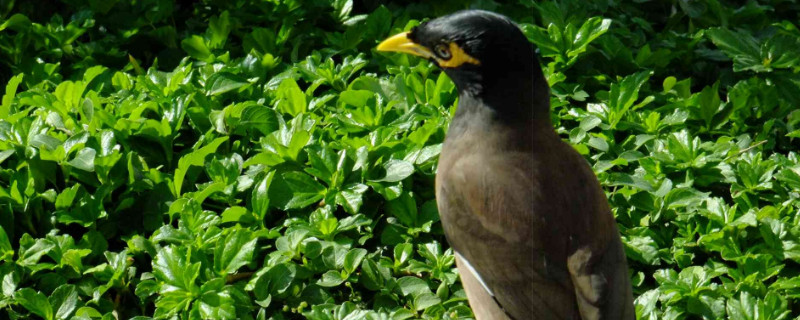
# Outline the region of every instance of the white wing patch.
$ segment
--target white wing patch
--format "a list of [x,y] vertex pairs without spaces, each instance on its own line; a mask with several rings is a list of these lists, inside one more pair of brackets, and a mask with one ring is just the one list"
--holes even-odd
[[495,296],[493,292],[484,281],[481,276],[477,271],[470,263],[467,259],[462,256],[459,252],[455,251],[454,250],[455,255],[462,261],[464,265],[468,270],[481,285],[488,294],[493,297]]

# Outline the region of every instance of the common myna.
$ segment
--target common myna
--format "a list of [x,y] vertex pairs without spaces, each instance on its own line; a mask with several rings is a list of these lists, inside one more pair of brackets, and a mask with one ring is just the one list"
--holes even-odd
[[455,251],[458,270],[470,304],[478,319],[631,319],[635,317],[626,259],[619,233],[604,193],[586,160],[556,134],[550,119],[549,88],[541,70],[532,45],[514,23],[506,17],[491,12],[470,10],[459,12],[422,23],[410,31],[389,37],[376,48],[380,51],[397,51],[423,57],[438,65],[456,84],[459,95],[457,110],[451,123],[441,152],[436,180],[436,196],[442,224],[448,241]]

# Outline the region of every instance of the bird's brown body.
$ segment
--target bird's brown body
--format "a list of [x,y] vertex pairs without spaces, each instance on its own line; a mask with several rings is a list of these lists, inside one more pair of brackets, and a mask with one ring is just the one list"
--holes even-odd
[[[459,254],[471,264],[494,294],[495,299],[483,297],[485,289],[477,282],[464,282],[472,306],[479,319],[503,319],[504,314],[497,314],[497,303],[515,319],[633,319],[633,313],[627,264],[617,228],[603,192],[588,163],[570,146],[562,141],[548,123],[522,123],[517,128],[491,119],[493,111],[473,101],[473,105],[461,104],[448,134],[440,157],[436,190],[441,218],[448,240]],[[476,276],[459,261],[459,271],[463,278]],[[480,317],[485,310],[489,316]]]
[[443,227],[449,243],[455,250],[458,269],[471,306],[478,320],[513,319],[517,320],[538,319],[629,320],[635,317],[625,253],[615,221],[599,183],[586,160],[557,135],[550,122],[549,89],[531,45],[516,25],[505,17],[485,11],[462,11],[424,23],[409,32],[399,34],[382,42],[377,50],[402,52],[424,57],[436,63],[454,80],[459,92],[458,109],[450,125],[440,157],[436,181],[436,197]]

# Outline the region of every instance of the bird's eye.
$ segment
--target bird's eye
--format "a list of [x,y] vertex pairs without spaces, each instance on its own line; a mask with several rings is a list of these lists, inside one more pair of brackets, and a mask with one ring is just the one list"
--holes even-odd
[[444,60],[449,60],[451,57],[451,53],[446,45],[442,44],[439,44],[434,47],[435,54],[440,58]]

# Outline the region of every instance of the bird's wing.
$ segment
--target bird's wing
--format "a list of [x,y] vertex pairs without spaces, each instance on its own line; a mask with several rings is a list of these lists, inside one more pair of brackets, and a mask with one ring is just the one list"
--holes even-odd
[[565,204],[561,208],[552,210],[560,211],[564,220],[571,222],[567,231],[571,240],[567,250],[567,265],[575,292],[577,305],[583,320],[618,319],[635,319],[635,314],[625,253],[614,218],[608,205],[608,201],[590,166],[573,148],[565,143],[561,143],[558,162],[549,164],[553,169],[554,179],[561,181],[558,187],[548,192],[548,197],[554,199],[562,198],[561,203]]
[[617,319],[635,319],[635,313],[633,305],[631,288],[624,250],[620,239],[611,239],[605,252],[592,252],[586,247],[576,250],[568,259],[568,267],[575,290],[577,305],[583,320]]

